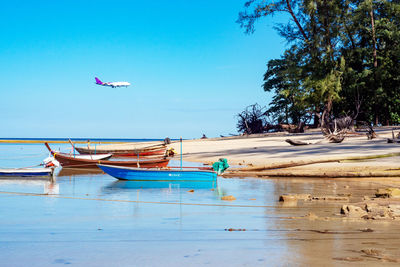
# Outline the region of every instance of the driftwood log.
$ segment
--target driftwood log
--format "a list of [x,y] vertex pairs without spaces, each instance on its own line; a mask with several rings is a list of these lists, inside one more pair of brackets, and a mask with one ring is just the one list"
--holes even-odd
[[377,137],[377,135],[373,129],[371,125],[368,125],[368,129],[367,136],[368,140],[371,140]]
[[395,136],[393,129],[392,132],[392,138],[388,138],[387,141],[387,143],[400,143],[400,137],[399,139],[400,132]]
[[313,143],[305,142],[298,140],[286,139],[285,141],[291,145],[296,146],[298,146],[309,145]]
[[340,143],[344,140],[345,136],[346,133],[340,133],[336,134],[331,134],[327,136],[326,137],[327,140],[331,143]]
[[287,139],[284,141],[290,144],[290,145],[297,146],[311,145],[320,143],[325,140],[323,139],[313,143],[309,142],[305,142],[300,140]]

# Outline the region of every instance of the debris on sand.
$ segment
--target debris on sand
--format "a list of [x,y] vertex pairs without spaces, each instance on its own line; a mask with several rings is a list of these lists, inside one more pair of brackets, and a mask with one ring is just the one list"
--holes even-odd
[[297,204],[298,199],[291,195],[284,195],[280,196],[279,200],[280,202],[289,203]]
[[393,217],[388,207],[378,205],[377,203],[367,203],[365,207],[365,209],[368,213],[368,218],[377,220],[378,219],[388,219]]
[[246,229],[242,228],[244,229],[238,228],[239,229],[232,228],[228,228],[224,230],[227,231],[246,231]]
[[386,188],[384,189],[378,189],[375,195],[377,196],[375,197],[388,198],[400,198],[400,189],[396,188]]
[[374,230],[369,228],[364,228],[366,229],[360,229],[361,232],[374,232]]
[[331,195],[316,196],[312,196],[309,194],[284,194],[279,197],[279,201],[287,202],[298,201],[298,200],[309,201],[349,201],[349,194],[346,194],[346,196],[344,196],[345,194],[333,196]]
[[382,255],[382,252],[379,250],[375,249],[371,248],[373,249],[363,249],[360,251],[369,256],[378,256]]
[[369,201],[372,199],[368,196],[364,196],[363,199],[365,201]]
[[311,200],[311,195],[309,194],[284,194],[279,197],[279,201],[283,202],[294,201],[302,200],[307,201]]
[[316,213],[310,212],[309,213],[303,216],[297,217],[287,217],[287,219],[306,219],[311,220],[314,221],[312,220],[322,219],[315,214]]
[[319,218],[315,213],[311,212],[306,215],[304,217],[309,219],[310,220],[315,220]]
[[400,205],[396,204],[389,204],[388,207],[393,216],[398,217],[400,217]]
[[343,205],[341,209],[341,213],[347,217],[352,218],[358,218],[370,220],[400,220],[400,205],[396,204],[380,205],[377,203],[366,203],[363,207],[352,205]]
[[237,199],[233,196],[231,195],[227,195],[229,196],[223,196],[222,195],[221,200],[229,201],[233,201]]
[[312,197],[312,200],[316,200],[333,201],[349,201],[349,197],[345,196],[316,196]]
[[334,260],[338,260],[352,262],[363,261],[363,259],[359,257],[336,257],[338,258],[333,258]]
[[352,218],[361,218],[364,216],[368,215],[368,213],[360,207],[352,205],[343,205],[340,212],[346,216]]
[[377,249],[371,248],[367,249],[362,249],[360,252],[364,254],[363,256],[380,260],[384,262],[400,262],[400,259],[398,258],[391,257],[387,255],[384,255],[383,252]]

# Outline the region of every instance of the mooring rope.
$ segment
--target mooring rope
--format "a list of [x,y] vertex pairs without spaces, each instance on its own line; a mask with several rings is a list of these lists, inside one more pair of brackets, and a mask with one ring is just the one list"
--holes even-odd
[[49,154],[47,153],[43,153],[39,154],[35,154],[27,156],[10,157],[4,158],[0,158],[0,160],[16,160],[30,158],[40,157],[44,157]]
[[[298,208],[297,206],[291,207],[292,206],[269,205],[253,205],[231,204],[222,204],[200,203],[173,202],[148,201],[131,200],[111,199],[96,198],[74,197],[48,194],[32,193],[26,193],[14,192],[0,191],[0,194],[6,194],[24,196],[34,196],[56,198],[63,199],[86,200],[96,201],[113,202],[131,203],[150,204],[156,204],[175,205],[198,206],[221,207],[229,207],[252,208]],[[338,206],[322,206],[320,207],[316,206],[312,206],[312,208],[335,208]]]

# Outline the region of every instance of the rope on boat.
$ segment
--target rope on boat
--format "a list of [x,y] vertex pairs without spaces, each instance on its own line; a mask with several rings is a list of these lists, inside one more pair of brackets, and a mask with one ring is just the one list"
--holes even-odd
[[45,165],[42,163],[40,164],[34,165],[26,167],[15,168],[18,169],[24,169],[36,167],[43,166]]
[[[98,170],[100,170],[95,164],[99,164],[101,163],[99,159],[98,161],[94,164],[92,163],[80,164],[76,164],[64,166],[61,165],[63,169],[64,168],[69,169],[84,170],[84,167],[89,167],[85,169]],[[107,164],[108,164],[112,165],[113,161],[108,161],[107,159]],[[136,162],[132,162],[132,164],[136,164],[138,162],[134,161]],[[129,165],[130,166],[123,166],[126,167],[134,167]],[[143,168],[150,168],[145,166],[144,166]],[[158,167],[150,167],[153,168],[160,168]],[[140,163],[143,164],[143,163],[144,162]],[[129,162],[128,160],[127,162]],[[104,165],[104,162],[103,163]]]
[[[286,208],[284,209],[291,208],[298,208],[297,206],[295,207],[274,205],[249,205],[221,204],[199,203],[172,202],[145,201],[133,200],[106,199],[98,198],[71,197],[67,196],[53,195],[48,194],[30,193],[8,192],[4,191],[0,191],[0,194],[6,194],[22,196],[33,196],[46,197],[63,199],[86,200],[96,201],[113,202],[131,203],[150,204],[156,204],[175,205],[196,206],[219,207],[229,207],[252,208]],[[318,207],[314,206],[312,208],[330,208],[325,206]]]
[[14,157],[0,158],[0,160],[16,160],[29,158],[40,157],[38,156],[42,157],[47,155],[49,153],[42,153],[40,154],[36,154],[28,156]]

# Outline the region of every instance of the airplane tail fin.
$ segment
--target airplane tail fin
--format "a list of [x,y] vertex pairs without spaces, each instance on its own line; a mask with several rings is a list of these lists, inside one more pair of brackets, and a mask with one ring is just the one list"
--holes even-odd
[[101,85],[104,83],[102,82],[101,81],[101,80],[96,77],[95,76],[96,84]]

